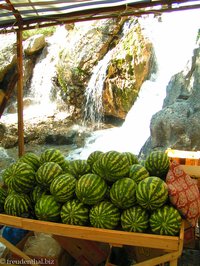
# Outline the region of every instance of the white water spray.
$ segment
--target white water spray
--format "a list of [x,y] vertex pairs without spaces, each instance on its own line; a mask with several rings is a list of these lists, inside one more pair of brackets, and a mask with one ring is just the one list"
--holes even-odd
[[111,49],[98,64],[94,67],[92,75],[85,92],[86,100],[84,122],[85,125],[87,122],[91,122],[91,124],[95,124],[99,127],[100,123],[102,120],[103,114],[102,95],[103,91],[103,87],[106,76],[107,67],[111,59],[112,51]]

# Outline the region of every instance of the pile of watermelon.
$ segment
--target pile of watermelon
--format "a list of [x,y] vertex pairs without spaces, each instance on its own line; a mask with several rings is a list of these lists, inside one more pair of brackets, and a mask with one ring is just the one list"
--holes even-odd
[[129,152],[108,151],[108,152],[95,151],[90,154],[86,160],[67,160],[60,150],[56,149],[47,149],[39,155],[30,152],[25,154],[14,163],[4,170],[3,175],[4,187],[0,187],[0,212],[5,214],[47,221],[73,225],[90,226],[98,228],[122,230],[132,232],[138,232],[151,233],[165,235],[176,235],[179,233],[182,219],[178,211],[170,203],[168,195],[168,189],[165,179],[170,163],[167,154],[161,151],[154,151],[149,154],[145,161],[139,161],[137,156]]

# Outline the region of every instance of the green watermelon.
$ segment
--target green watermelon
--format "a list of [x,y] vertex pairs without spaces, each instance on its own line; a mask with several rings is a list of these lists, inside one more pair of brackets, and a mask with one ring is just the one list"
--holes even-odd
[[153,233],[161,235],[169,235],[174,236],[178,235],[179,231],[180,231],[181,223],[182,219],[180,214],[177,209],[176,209],[172,206],[164,205],[164,206],[156,210],[151,214],[150,219],[149,218],[150,227]]
[[139,233],[145,232],[149,225],[149,216],[146,210],[139,206],[133,206],[123,211],[121,215],[121,225],[123,229],[123,230],[133,232],[141,232]]
[[74,176],[68,173],[66,173],[55,177],[50,186],[50,191],[51,193],[58,202],[65,202],[73,197],[75,193],[76,179]]
[[81,202],[85,204],[92,205],[97,203],[102,200],[105,196],[107,191],[107,185],[105,181],[99,176],[95,174],[85,174],[77,181],[75,190],[77,197]]
[[127,156],[128,161],[130,166],[134,164],[138,164],[139,161],[137,155],[134,154],[130,152],[122,152],[121,154],[125,156],[126,158]]
[[90,166],[91,168],[93,166],[94,162],[98,160],[101,156],[101,155],[105,154],[101,151],[97,151],[99,150],[95,151],[91,153],[90,154],[87,159],[87,162]]
[[54,197],[51,195],[43,195],[42,197],[38,199],[35,205],[35,214],[38,220],[48,221],[57,222],[60,220],[60,215],[61,207],[62,205],[56,201]]
[[7,196],[7,192],[4,188],[0,187],[0,212],[1,214],[4,210],[4,206],[5,200]]
[[117,207],[122,209],[126,209],[136,204],[136,189],[137,185],[136,182],[129,178],[123,178],[119,180],[118,180],[111,186],[110,193],[110,198],[113,204]]
[[128,174],[129,170],[130,167],[128,158],[119,152],[115,151],[111,151],[104,153],[93,165],[92,171],[103,178],[107,181],[111,183],[112,183],[121,178],[126,176]]
[[169,157],[168,157],[167,153],[166,153],[162,151],[152,151],[147,157],[145,161],[145,167],[149,173],[150,176],[156,176],[161,178],[165,180],[167,173],[169,169],[170,163]]
[[30,198],[27,194],[12,192],[5,198],[4,209],[5,213],[9,215],[25,217],[30,217],[31,215],[32,210],[32,206]]
[[26,163],[22,162],[16,162],[9,166],[3,173],[2,177],[6,186],[10,189],[20,193],[26,193],[30,192],[33,188],[36,182],[35,179],[35,172],[31,166]]
[[62,223],[74,225],[85,225],[88,223],[89,217],[89,209],[86,205],[82,203],[77,199],[72,199],[63,204],[63,205],[60,212]]
[[86,162],[88,161],[84,160],[76,159],[78,160],[71,161],[69,167],[68,171],[75,177],[77,178],[75,179],[79,179],[81,176],[90,172],[90,165]]
[[40,163],[40,157],[35,154],[31,152],[28,152],[26,153],[21,157],[18,159],[18,162],[23,162],[28,164],[35,170],[33,171],[37,171],[38,167],[39,169]]
[[51,183],[54,179],[55,178],[63,173],[63,171],[60,165],[54,162],[47,162],[42,164],[36,173],[36,180],[38,184],[44,187],[49,189]]
[[142,180],[148,177],[149,177],[149,173],[144,166],[143,166],[139,164],[134,164],[130,167],[129,176],[130,178],[134,180],[137,184]]
[[50,149],[47,149],[41,153],[40,158],[40,163],[42,164],[48,162],[53,162],[58,164],[62,167],[65,162],[65,158],[61,151],[57,149],[52,148],[48,148]]
[[118,208],[112,203],[108,201],[102,201],[93,206],[92,207],[89,214],[90,224],[94,227],[98,228],[111,229],[115,229],[119,223],[120,219],[120,212]]
[[30,194],[30,198],[33,203],[36,203],[39,198],[44,195],[48,194],[48,191],[44,189],[45,188],[40,186],[38,185],[34,187]]
[[66,160],[65,158],[65,160],[61,167],[62,167],[64,173],[69,173],[69,169],[71,161],[70,160]]
[[137,186],[136,192],[136,196],[138,204],[142,207],[149,210],[154,210],[161,207],[161,206],[165,204],[168,198],[168,187],[166,183],[160,178],[158,177],[150,176],[139,182]]

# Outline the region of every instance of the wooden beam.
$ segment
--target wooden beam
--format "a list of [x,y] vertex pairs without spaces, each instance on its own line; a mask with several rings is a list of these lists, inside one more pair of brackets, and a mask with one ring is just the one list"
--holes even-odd
[[22,32],[21,27],[19,24],[19,28],[17,31],[17,68],[18,74],[17,93],[18,113],[18,154],[20,158],[24,153],[24,133],[23,114],[23,55],[22,36]]

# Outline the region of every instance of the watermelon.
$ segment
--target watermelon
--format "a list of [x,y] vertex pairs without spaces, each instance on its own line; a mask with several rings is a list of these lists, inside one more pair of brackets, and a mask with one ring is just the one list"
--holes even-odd
[[107,191],[107,185],[105,181],[99,176],[95,174],[85,174],[77,181],[76,186],[75,192],[77,197],[81,202],[85,204],[92,205],[97,203],[102,200],[105,196]]
[[66,173],[55,177],[50,186],[50,191],[51,193],[58,202],[65,202],[73,197],[75,193],[76,179],[74,176],[68,173]]
[[57,222],[60,220],[61,203],[58,203],[52,195],[44,195],[39,199],[38,199],[35,205],[35,214],[38,220],[48,221]]
[[5,198],[4,209],[5,213],[9,215],[25,217],[30,217],[31,215],[32,210],[32,206],[30,198],[27,194],[21,193],[12,192]]
[[35,170],[33,171],[37,171],[38,167],[39,169],[40,163],[40,157],[35,154],[32,152],[28,152],[26,153],[21,157],[17,160],[20,162],[23,162],[28,164]]
[[129,178],[123,178],[119,180],[118,180],[111,186],[110,193],[110,198],[113,204],[117,207],[122,209],[126,209],[136,204],[136,189],[137,185],[136,182]]
[[145,161],[145,167],[149,173],[150,176],[156,176],[161,178],[165,180],[167,173],[169,169],[170,163],[169,157],[168,157],[167,153],[166,153],[162,151],[152,151],[147,157]]
[[55,178],[63,173],[63,171],[60,165],[54,162],[46,162],[41,165],[36,173],[36,180],[38,184],[44,187],[49,189],[50,185],[54,178]]
[[4,206],[5,200],[7,196],[7,192],[4,188],[0,187],[0,212],[1,214],[4,210]]
[[149,210],[154,210],[161,207],[161,206],[165,204],[168,199],[168,187],[167,185],[162,179],[158,177],[150,176],[139,182],[137,186],[136,192],[136,196],[138,204],[142,207]]
[[130,152],[122,152],[121,154],[125,156],[126,158],[127,156],[128,161],[130,166],[134,164],[138,164],[139,161],[137,156],[134,154]]
[[61,151],[57,149],[52,148],[48,148],[50,149],[47,149],[41,153],[40,158],[40,163],[42,164],[48,162],[54,162],[60,165],[61,167],[65,162],[65,158]]
[[64,173],[68,173],[69,171],[69,169],[71,161],[65,159],[65,160],[61,167],[62,167]]
[[60,212],[62,223],[66,224],[77,225],[85,225],[88,223],[89,217],[89,207],[79,201],[78,199],[72,199],[63,204],[63,205]]
[[104,153],[93,165],[92,172],[100,176],[110,183],[114,183],[117,180],[121,178],[126,176],[128,174],[130,166],[129,163],[129,159],[128,161],[127,156],[125,156],[119,152],[115,151],[111,151]]
[[29,165],[27,163],[21,162],[16,162],[9,166],[3,173],[2,177],[6,186],[10,189],[20,193],[26,193],[30,192],[33,188],[36,182],[35,179],[35,172],[33,168]]
[[30,197],[31,201],[35,204],[40,197],[44,195],[48,194],[48,191],[46,190],[42,187],[38,185],[37,186],[36,185],[32,191],[31,190]]
[[148,177],[149,177],[149,173],[144,166],[143,166],[139,164],[134,164],[130,167],[129,176],[130,178],[134,180],[137,184],[142,180]]
[[69,167],[68,171],[75,177],[77,178],[75,179],[79,179],[81,176],[90,172],[90,165],[86,162],[88,161],[84,160],[76,159],[78,160],[71,161]]
[[168,235],[175,236],[179,233],[182,219],[180,214],[177,209],[176,209],[172,206],[165,205],[160,208],[154,211],[151,215],[149,220],[150,226],[151,229],[153,233],[161,235]]
[[95,151],[91,153],[90,154],[87,159],[87,163],[91,166],[89,167],[92,167],[94,163],[95,162],[101,157],[101,155],[105,154],[101,151],[97,151],[99,150]]
[[145,232],[149,225],[149,216],[146,210],[139,206],[133,206],[123,211],[121,215],[121,225],[123,229],[123,230],[133,232],[141,232],[139,233]]
[[115,229],[119,223],[120,219],[120,212],[118,208],[112,203],[108,201],[102,201],[93,206],[92,207],[89,214],[90,224],[94,227],[108,229]]

